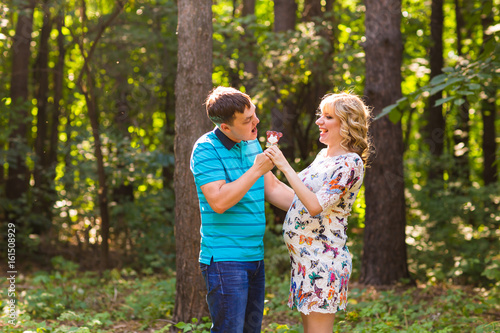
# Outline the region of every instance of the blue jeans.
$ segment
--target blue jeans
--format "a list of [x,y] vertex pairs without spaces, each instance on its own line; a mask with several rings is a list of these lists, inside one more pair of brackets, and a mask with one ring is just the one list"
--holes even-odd
[[200,268],[206,284],[207,290],[207,301],[212,321],[211,332],[218,332],[225,333],[234,332],[239,333],[243,332],[260,333],[263,315],[265,292],[265,282],[264,261],[240,262],[231,261],[227,262],[214,262],[213,258],[209,266],[200,262]]

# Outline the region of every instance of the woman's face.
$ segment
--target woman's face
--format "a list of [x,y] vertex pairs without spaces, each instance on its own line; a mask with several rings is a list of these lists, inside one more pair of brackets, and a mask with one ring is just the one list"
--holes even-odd
[[339,118],[335,113],[335,110],[326,111],[323,109],[316,122],[319,128],[320,132],[320,136],[319,141],[324,144],[330,146],[339,145],[342,140],[340,133],[341,122]]

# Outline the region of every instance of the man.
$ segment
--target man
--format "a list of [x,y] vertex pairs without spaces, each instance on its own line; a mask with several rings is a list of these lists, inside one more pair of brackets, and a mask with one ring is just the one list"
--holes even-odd
[[270,159],[264,155],[257,139],[257,125],[259,121],[253,104],[249,96],[233,88],[218,87],[209,94],[205,103],[208,116],[216,126],[214,130],[200,137],[194,146],[191,158],[191,167],[195,180],[199,199],[201,215],[201,237],[200,266],[207,288],[207,301],[213,324],[210,332],[260,332],[263,315],[265,290],[264,257],[263,237],[265,228],[265,214],[264,199],[286,211],[294,193],[289,187],[279,181],[270,171],[274,166]]

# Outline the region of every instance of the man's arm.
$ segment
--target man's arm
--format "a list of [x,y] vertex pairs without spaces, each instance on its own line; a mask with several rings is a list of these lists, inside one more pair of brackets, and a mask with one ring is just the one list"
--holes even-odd
[[228,183],[224,180],[214,181],[201,186],[200,188],[212,209],[217,213],[221,214],[239,202],[261,176],[267,173],[275,166],[268,157],[262,153],[257,155],[252,167],[248,170],[239,178],[232,182]]
[[287,211],[291,205],[294,197],[294,191],[290,187],[278,180],[276,176],[271,172],[267,172],[264,177],[265,187],[265,197],[268,202],[282,210]]

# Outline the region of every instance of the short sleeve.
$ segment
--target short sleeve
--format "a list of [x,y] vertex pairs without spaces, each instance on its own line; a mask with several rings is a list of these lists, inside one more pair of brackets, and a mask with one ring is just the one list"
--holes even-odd
[[198,141],[194,146],[193,151],[191,156],[190,167],[195,179],[195,183],[200,187],[208,183],[226,179],[223,164],[214,146],[207,141],[199,143]]
[[362,160],[356,155],[350,155],[339,164],[335,163],[326,172],[323,184],[320,189],[316,194],[321,207],[325,210],[337,204],[347,192],[351,191],[351,189],[359,189],[363,180],[364,169]]

